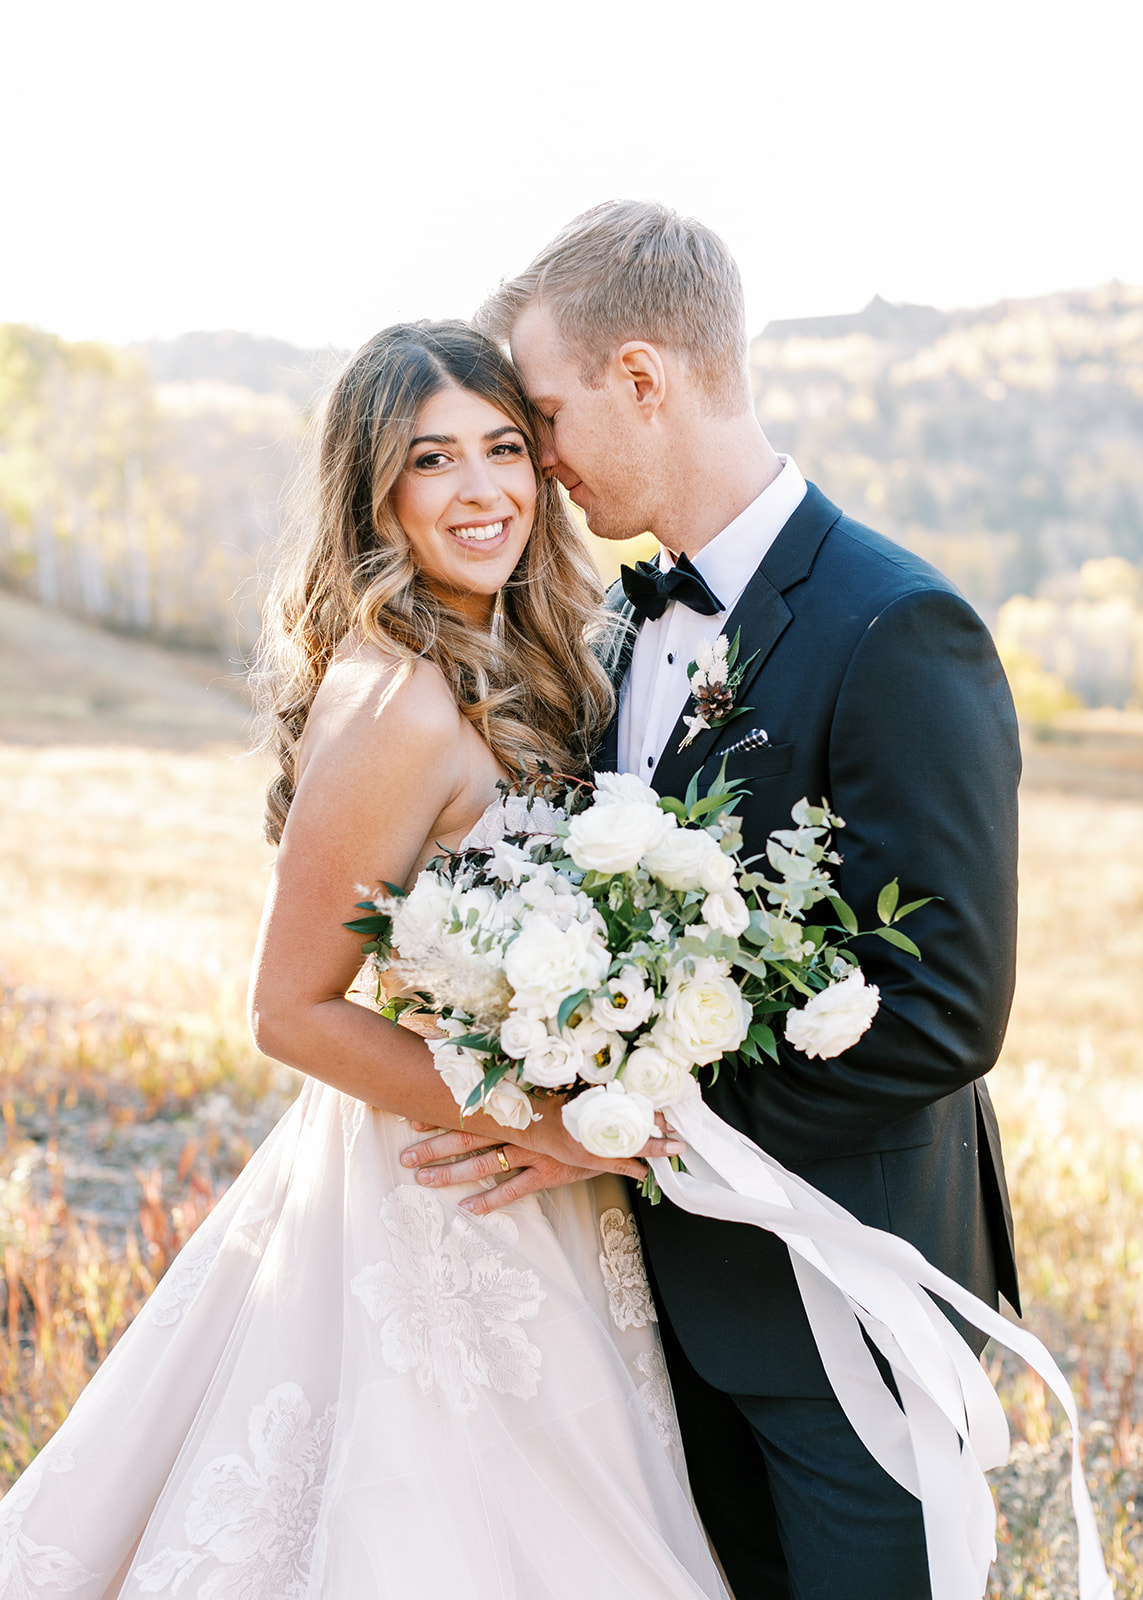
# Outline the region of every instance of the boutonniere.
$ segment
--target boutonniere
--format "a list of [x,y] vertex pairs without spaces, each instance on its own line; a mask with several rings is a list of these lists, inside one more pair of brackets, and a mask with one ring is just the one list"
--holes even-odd
[[724,726],[735,718],[752,710],[749,706],[735,707],[735,697],[745,672],[758,652],[739,662],[740,628],[731,642],[721,633],[713,642],[703,641],[696,651],[696,659],[689,664],[688,671],[694,714],[684,715],[683,720],[689,731],[679,745],[680,753],[703,731]]

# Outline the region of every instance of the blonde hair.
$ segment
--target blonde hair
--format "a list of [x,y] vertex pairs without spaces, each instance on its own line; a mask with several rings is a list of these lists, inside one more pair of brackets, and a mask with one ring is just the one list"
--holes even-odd
[[[508,771],[535,770],[543,761],[566,773],[581,774],[615,706],[608,675],[591,645],[608,649],[609,625],[595,568],[561,501],[556,480],[542,476],[538,459],[535,415],[509,361],[493,343],[465,323],[422,322],[388,327],[352,356],[319,416],[317,456],[269,595],[254,674],[255,699],[262,721],[260,747],[273,749],[282,770],[267,792],[266,836],[278,843],[294,791],[296,750],[316,693],[340,641],[353,631],[408,662],[423,656],[439,666],[461,709]],[[537,477],[537,497],[531,534],[520,561],[497,599],[491,629],[482,628],[432,594],[418,571],[412,548],[393,510],[392,489],[405,464],[421,408],[437,392],[454,385],[486,399],[522,430]]]
[[751,406],[743,290],[739,270],[723,240],[709,228],[658,203],[615,200],[600,205],[573,219],[537,256],[524,272],[503,282],[476,314],[476,324],[495,338],[506,342],[519,315],[530,303],[541,302],[549,310],[570,355],[580,362],[583,382],[598,387],[608,358],[625,341],[643,339],[665,346],[684,359],[714,411],[735,416]]

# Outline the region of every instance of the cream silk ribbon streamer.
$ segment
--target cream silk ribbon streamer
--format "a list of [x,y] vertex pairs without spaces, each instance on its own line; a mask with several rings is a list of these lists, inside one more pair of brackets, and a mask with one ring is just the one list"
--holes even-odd
[[[697,1093],[665,1109],[667,1119],[687,1144],[686,1171],[677,1173],[663,1157],[650,1162],[663,1192],[673,1203],[694,1214],[750,1224],[777,1235],[787,1245],[811,1329],[833,1390],[860,1439],[885,1471],[922,1502],[933,1600],[979,1600],[984,1594],[995,1549],[995,1506],[983,1472],[1007,1461],[1010,1435],[999,1400],[979,1361],[928,1295],[936,1295],[977,1328],[1019,1354],[1048,1384],[1063,1408],[1072,1428],[1071,1494],[1078,1535],[1078,1600],[1112,1600],[1113,1593],[1082,1468],[1076,1407],[1066,1379],[1044,1345],[930,1264],[916,1248],[894,1235],[866,1225],[785,1168],[710,1110]],[[901,1400],[899,1407],[874,1360],[861,1330],[889,1363]]]

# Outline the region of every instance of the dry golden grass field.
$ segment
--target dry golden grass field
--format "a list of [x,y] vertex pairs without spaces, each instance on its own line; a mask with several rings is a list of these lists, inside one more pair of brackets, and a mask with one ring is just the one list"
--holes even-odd
[[[242,754],[244,708],[217,666],[100,634],[0,593],[0,1259],[0,1489],[32,1458],[183,1241],[290,1098],[291,1076],[259,1056],[246,1037],[244,987],[271,852],[260,840],[262,767]],[[1083,1412],[1087,1466],[1118,1595],[1143,1600],[1143,1418],[1140,1205],[1143,1178],[1143,760],[1135,745],[1070,740],[1032,750],[1022,804],[1022,920],[1018,996],[1005,1053],[991,1080],[1006,1142],[1029,1326],[1047,1341],[1071,1376]],[[1072,1593],[1073,1552],[1065,1480],[1066,1430],[1040,1385],[1016,1363],[994,1366],[1017,1439],[1010,1466],[996,1476],[1002,1541],[991,1594],[1057,1600]]]

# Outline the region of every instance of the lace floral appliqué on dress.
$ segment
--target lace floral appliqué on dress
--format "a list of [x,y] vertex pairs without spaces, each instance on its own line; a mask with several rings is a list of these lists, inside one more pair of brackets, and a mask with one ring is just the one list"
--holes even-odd
[[438,1385],[466,1413],[477,1408],[482,1387],[523,1398],[530,1398],[538,1388],[541,1353],[518,1324],[536,1316],[545,1296],[535,1272],[510,1267],[492,1246],[490,1235],[512,1245],[518,1234],[513,1220],[502,1214],[477,1221],[454,1211],[447,1221],[445,1209],[435,1196],[411,1187],[400,1187],[384,1201],[379,1215],[391,1239],[391,1260],[361,1270],[349,1286],[374,1321],[379,1322],[385,1363],[398,1372],[414,1371],[423,1393]]
[[599,1223],[602,1246],[599,1262],[607,1292],[612,1319],[620,1331],[658,1321],[647,1279],[634,1215],[613,1207],[600,1214]]
[[135,1573],[142,1593],[176,1594],[203,1562],[213,1557],[219,1566],[193,1590],[198,1600],[257,1600],[270,1592],[284,1600],[300,1600],[304,1596],[332,1438],[335,1406],[327,1406],[321,1417],[311,1423],[311,1408],[298,1384],[277,1385],[252,1412],[248,1433],[252,1462],[234,1454],[217,1457],[198,1474],[184,1523],[191,1549],[167,1548]]

